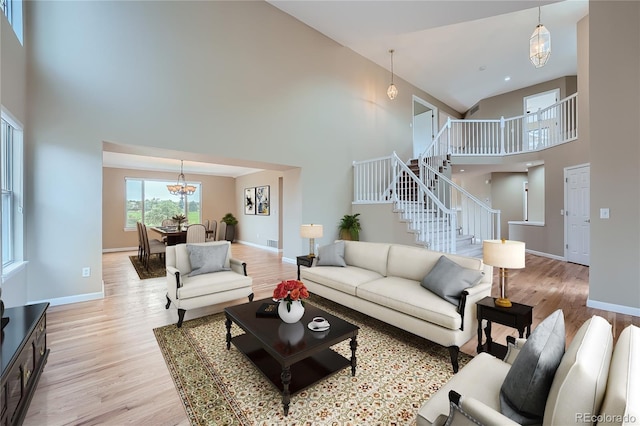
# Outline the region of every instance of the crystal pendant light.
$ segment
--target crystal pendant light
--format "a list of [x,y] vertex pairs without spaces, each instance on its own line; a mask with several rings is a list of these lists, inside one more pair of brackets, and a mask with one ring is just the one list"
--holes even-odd
[[389,52],[391,56],[391,82],[387,90],[387,94],[390,100],[392,100],[396,98],[398,94],[398,90],[396,86],[394,85],[393,80],[393,55],[394,51],[392,48]]
[[551,53],[551,40],[550,33],[540,21],[540,6],[539,9],[539,22],[530,38],[530,59],[533,65],[537,68],[543,67],[547,62]]

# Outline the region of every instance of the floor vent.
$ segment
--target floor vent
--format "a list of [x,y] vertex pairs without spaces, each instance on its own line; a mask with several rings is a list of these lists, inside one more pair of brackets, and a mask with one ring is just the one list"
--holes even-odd
[[273,248],[278,248],[278,242],[279,241],[275,240],[268,239],[267,242],[267,246]]

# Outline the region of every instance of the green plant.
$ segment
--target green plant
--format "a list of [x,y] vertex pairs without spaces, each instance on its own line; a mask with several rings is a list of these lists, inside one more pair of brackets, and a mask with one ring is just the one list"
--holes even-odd
[[172,217],[172,220],[176,222],[176,223],[179,227],[186,219],[186,217],[182,214],[177,214]]
[[221,220],[221,222],[223,222],[228,225],[235,225],[239,222],[238,221],[234,216],[232,213],[227,213]]
[[340,221],[338,226],[340,238],[349,240],[358,241],[359,239],[359,233],[361,230],[361,226],[358,217],[361,214],[357,213],[353,215],[344,215]]

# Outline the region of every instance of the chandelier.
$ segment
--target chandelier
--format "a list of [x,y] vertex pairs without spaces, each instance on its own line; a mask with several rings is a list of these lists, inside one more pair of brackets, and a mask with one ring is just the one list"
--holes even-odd
[[186,195],[192,195],[196,191],[196,187],[192,185],[187,185],[185,177],[183,171],[183,160],[181,160],[181,164],[180,173],[178,177],[177,183],[174,185],[167,185],[167,188],[172,195],[178,195],[182,197]]
[[387,94],[390,100],[392,100],[396,98],[398,94],[398,90],[396,86],[394,85],[393,80],[393,55],[394,51],[393,49],[389,50],[389,51],[391,58],[391,82],[387,90]]
[[551,53],[551,40],[550,33],[540,21],[540,6],[539,8],[539,22],[530,38],[530,60],[536,68],[542,68],[547,62]]

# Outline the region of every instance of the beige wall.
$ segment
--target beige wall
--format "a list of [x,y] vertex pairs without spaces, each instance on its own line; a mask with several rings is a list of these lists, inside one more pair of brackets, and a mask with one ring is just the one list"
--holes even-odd
[[[178,174],[153,171],[148,171],[103,167],[102,208],[102,242],[104,250],[113,250],[134,247],[138,246],[136,229],[125,230],[125,177],[153,179],[164,179],[174,182]],[[214,219],[219,221],[228,210],[238,217],[236,206],[236,185],[235,178],[204,175],[189,173],[188,178],[189,182],[199,182],[202,186],[202,219]]]
[[527,179],[527,173],[491,173],[491,190],[492,208],[501,210],[501,234],[502,238],[510,238],[508,223],[510,221],[519,221],[523,220],[523,211],[524,206],[523,197],[523,184]]
[[518,116],[524,114],[524,97],[545,92],[556,89],[560,89],[560,100],[576,92],[576,76],[567,76],[503,94],[482,100],[477,104],[480,108],[472,114],[466,114],[465,118],[470,119],[494,119],[503,116],[506,118]]
[[529,167],[527,174],[528,186],[528,221],[544,222],[545,218],[545,194],[544,165],[541,166]]
[[[594,100],[590,105],[589,121],[591,129],[591,258],[589,302],[626,306],[636,308],[636,316],[640,310],[640,233],[640,119],[640,6],[640,2],[610,1],[591,1],[589,25],[589,55],[591,59],[589,70],[589,84],[590,98]],[[599,208],[610,208],[610,219],[599,219]]]
[[[237,218],[239,222],[237,230],[236,239],[240,241],[266,247],[267,245],[267,240],[279,241],[279,219],[281,214],[280,207],[281,196],[279,186],[279,181],[283,175],[283,172],[266,171],[243,176],[236,179],[236,186],[235,191],[237,199],[236,206],[238,213]],[[248,215],[244,214],[244,189],[259,186],[269,186],[270,196],[270,214],[266,216],[264,215]]]

